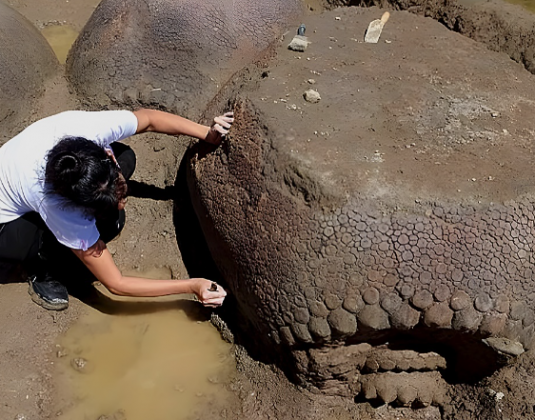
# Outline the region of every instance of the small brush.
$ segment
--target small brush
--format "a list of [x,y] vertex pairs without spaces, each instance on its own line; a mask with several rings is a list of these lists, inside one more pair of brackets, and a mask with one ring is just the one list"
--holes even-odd
[[304,24],[301,24],[298,29],[297,31],[297,35],[294,36],[292,40],[288,46],[288,49],[295,51],[301,52],[305,51],[309,43],[308,38],[304,36],[306,28]]

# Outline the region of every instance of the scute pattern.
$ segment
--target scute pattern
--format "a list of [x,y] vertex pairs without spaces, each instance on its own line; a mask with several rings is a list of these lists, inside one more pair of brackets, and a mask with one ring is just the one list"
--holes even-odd
[[81,98],[90,104],[107,105],[135,105],[156,106],[196,119],[204,107],[235,72],[248,64],[278,36],[283,28],[299,14],[301,5],[297,0],[245,1],[224,2],[213,0],[198,2],[187,0],[174,1],[170,0],[105,0],[100,3],[71,50],[67,62],[67,72],[71,83]]
[[[349,349],[353,343],[375,342],[379,343],[412,342],[415,348],[424,343],[448,343],[452,337],[465,336],[459,349],[467,365],[448,368],[476,376],[497,365],[491,354],[477,355],[486,362],[479,363],[469,356],[473,348],[481,345],[480,337],[497,336],[521,343],[526,350],[532,347],[534,335],[533,251],[534,229],[533,201],[528,197],[504,204],[473,205],[435,202],[417,204],[412,208],[388,210],[379,203],[356,197],[328,206],[302,200],[290,192],[283,173],[288,158],[278,151],[263,129],[261,116],[248,101],[236,104],[236,124],[226,142],[212,154],[199,153],[190,162],[190,187],[215,260],[236,296],[241,312],[257,328],[256,338],[264,345],[277,349],[282,358],[293,353],[292,371],[303,382],[325,388],[327,371],[336,378],[334,365],[327,359],[313,361],[308,349],[328,344],[346,344],[337,356],[345,363],[353,357]],[[417,398],[418,390],[395,391],[391,388],[379,392],[383,379],[369,377],[356,380],[369,398],[380,398],[387,403],[397,399],[407,403]],[[431,395],[420,398],[428,403],[441,398]]]

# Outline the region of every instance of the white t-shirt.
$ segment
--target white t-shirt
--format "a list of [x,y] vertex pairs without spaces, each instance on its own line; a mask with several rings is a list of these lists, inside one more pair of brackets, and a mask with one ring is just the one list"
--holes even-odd
[[97,112],[75,111],[67,111],[35,122],[19,134],[0,147],[0,223],[7,223],[29,212],[38,212],[60,243],[70,248],[85,250],[95,244],[99,237],[94,218],[88,217],[83,210],[70,205],[66,206],[61,198],[48,194],[44,195],[44,176],[47,153],[64,137],[82,137],[92,141],[107,149],[112,142],[124,139],[136,133],[138,121],[135,115],[129,111],[103,111]]

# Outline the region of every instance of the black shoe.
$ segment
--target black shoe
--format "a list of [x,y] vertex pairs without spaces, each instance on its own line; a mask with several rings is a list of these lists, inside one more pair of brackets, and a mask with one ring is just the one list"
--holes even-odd
[[55,310],[57,311],[66,309],[68,306],[68,293],[66,287],[61,283],[46,276],[42,280],[35,275],[30,277],[29,278],[29,289],[28,291],[33,301],[44,308],[50,310]]

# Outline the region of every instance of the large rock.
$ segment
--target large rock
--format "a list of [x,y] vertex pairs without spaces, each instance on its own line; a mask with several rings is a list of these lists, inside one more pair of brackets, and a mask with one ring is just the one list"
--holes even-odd
[[197,117],[199,113],[233,74],[249,63],[275,39],[286,25],[300,13],[300,4],[298,0],[226,1],[212,0],[197,2],[190,0],[103,0],[93,14],[71,50],[67,62],[67,70],[71,83],[82,98],[91,104],[105,105],[114,104],[157,106],[192,117]]
[[58,62],[50,46],[37,29],[24,17],[4,3],[0,2],[0,122],[5,130],[9,126],[27,117],[31,114],[34,101],[42,95],[44,88],[44,82],[57,70]]
[[[380,348],[442,352],[448,359],[447,373],[456,380],[476,380],[493,372],[499,366],[500,354],[479,340],[490,335],[506,338],[528,349],[533,346],[535,204],[532,144],[535,85],[533,76],[505,55],[491,52],[482,45],[449,31],[434,21],[403,12],[394,12],[377,45],[362,44],[362,35],[370,20],[381,15],[381,10],[348,8],[305,19],[311,44],[303,55],[286,50],[287,39],[277,50],[277,60],[262,68],[248,86],[241,86],[235,107],[236,122],[226,141],[215,151],[194,149],[189,165],[189,182],[196,210],[213,256],[238,305],[239,314],[252,323],[248,336],[267,352],[273,352],[304,383],[340,391],[340,395],[362,392],[365,398],[399,399],[405,405],[418,398],[418,375],[403,378],[403,390],[373,388],[386,383],[353,363],[354,369],[337,377],[337,367],[351,365],[352,344],[368,342]],[[316,348],[336,352],[336,362],[327,356],[323,363],[312,357]],[[322,98],[315,104],[306,102],[302,94],[313,86]],[[441,400],[430,388],[425,403]]]

